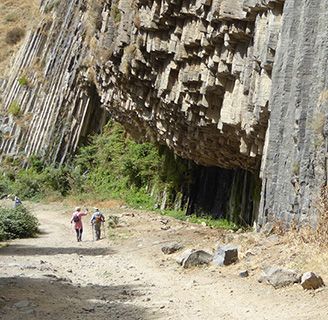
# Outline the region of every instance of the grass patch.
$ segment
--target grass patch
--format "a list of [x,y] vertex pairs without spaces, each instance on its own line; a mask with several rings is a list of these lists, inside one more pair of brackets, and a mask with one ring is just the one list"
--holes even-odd
[[119,23],[121,20],[121,13],[118,7],[118,2],[113,4],[112,5],[111,9],[111,13],[110,13],[112,18],[116,24],[120,24]]
[[215,219],[209,216],[199,217],[195,215],[186,215],[183,211],[169,210],[168,210],[161,211],[162,216],[163,215],[172,217],[178,220],[189,222],[197,224],[202,224],[210,227],[213,228],[229,230],[237,231],[239,228],[235,223],[231,222],[226,219]]
[[22,76],[18,79],[18,83],[22,86],[24,86],[28,87],[29,85],[29,79],[24,75]]
[[21,109],[19,104],[15,99],[14,102],[13,100],[9,106],[8,111],[8,113],[14,117],[17,117],[21,115]]

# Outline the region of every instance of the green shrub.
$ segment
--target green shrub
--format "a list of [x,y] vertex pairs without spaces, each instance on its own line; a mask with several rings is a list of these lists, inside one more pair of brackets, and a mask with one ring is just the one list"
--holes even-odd
[[27,87],[29,86],[29,82],[28,78],[24,75],[22,76],[18,79],[18,81],[21,86],[25,86]]
[[15,99],[14,102],[13,100],[9,106],[8,111],[9,115],[10,114],[15,117],[17,117],[21,115],[21,109],[19,104]]
[[24,238],[33,237],[37,234],[38,230],[38,222],[37,218],[32,215],[25,207],[21,206],[14,209],[10,208],[6,208],[0,207],[0,241],[3,241],[11,239],[20,238]]
[[112,4],[111,11],[111,16],[115,23],[118,24],[121,20],[121,13],[119,9],[117,4]]
[[19,27],[14,27],[14,28],[10,30],[7,32],[5,40],[7,44],[12,45],[13,45],[19,42],[25,35],[25,30]]

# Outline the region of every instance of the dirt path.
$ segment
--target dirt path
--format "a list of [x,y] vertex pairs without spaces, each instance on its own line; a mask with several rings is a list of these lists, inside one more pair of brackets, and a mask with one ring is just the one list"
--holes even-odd
[[8,247],[0,249],[0,318],[4,320],[37,319],[193,319],[265,319],[269,320],[278,319],[328,319],[328,293],[326,289],[313,293],[303,291],[299,285],[284,289],[276,290],[271,287],[257,282],[258,270],[254,267],[250,277],[245,279],[239,278],[238,271],[244,264],[223,268],[213,266],[184,270],[174,262],[174,256],[164,256],[160,249],[163,244],[174,240],[180,241],[187,247],[193,246],[212,249],[216,239],[222,238],[222,233],[211,229],[179,222],[168,219],[169,230],[162,230],[161,217],[153,214],[123,212],[121,226],[110,234],[109,238],[93,243],[89,225],[85,224],[85,234],[83,243],[77,243],[69,224],[69,216],[64,206],[55,204],[48,205],[33,205],[32,209],[40,220],[42,233],[39,238],[12,241]]

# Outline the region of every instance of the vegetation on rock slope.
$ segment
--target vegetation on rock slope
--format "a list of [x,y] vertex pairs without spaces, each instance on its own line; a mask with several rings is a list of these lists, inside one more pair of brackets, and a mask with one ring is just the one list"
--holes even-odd
[[18,50],[20,41],[24,38],[25,34],[38,22],[39,12],[38,8],[39,6],[39,1],[35,0],[0,0],[0,48],[1,46],[0,55],[0,74],[3,75],[9,64],[9,61],[12,57],[14,53]]
[[[89,145],[80,148],[79,152],[70,163],[60,167],[46,165],[36,157],[28,158],[27,169],[22,169],[22,160],[8,157],[3,162],[2,174],[0,178],[0,194],[15,194],[24,199],[31,199],[56,198],[66,196],[72,197],[77,201],[117,199],[122,199],[130,206],[141,209],[171,209],[166,213],[182,220],[186,220],[184,209],[186,202],[182,190],[187,190],[192,182],[192,164],[176,156],[166,148],[152,143],[137,143],[129,137],[121,125],[110,122],[103,130],[102,134],[92,137]],[[231,228],[236,226],[226,222],[218,223],[209,218],[202,219],[191,216],[187,218],[193,222]]]

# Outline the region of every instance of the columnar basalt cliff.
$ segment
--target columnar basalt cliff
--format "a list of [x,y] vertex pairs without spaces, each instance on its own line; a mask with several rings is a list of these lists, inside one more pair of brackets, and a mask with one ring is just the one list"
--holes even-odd
[[[244,213],[245,220],[250,224],[256,215],[257,205],[252,199],[259,183],[250,182],[261,172],[263,183],[260,212],[260,223],[264,223],[270,215],[286,216],[289,220],[296,212],[298,217],[306,216],[313,208],[311,203],[325,182],[325,120],[326,86],[324,74],[326,70],[325,50],[326,35],[324,31],[326,0],[310,2],[303,0],[175,0],[65,1],[43,0],[40,7],[44,18],[37,30],[32,32],[16,58],[9,79],[2,84],[2,100],[5,112],[0,116],[1,144],[1,156],[38,154],[48,161],[63,162],[72,154],[88,134],[99,131],[109,117],[121,122],[136,139],[157,141],[168,146],[173,152],[202,166],[229,169],[236,173],[216,173],[212,183],[223,185],[214,191],[218,201],[216,215],[227,207],[235,207],[229,202],[239,192],[244,194]],[[200,184],[209,185],[211,170],[200,169]],[[195,186],[193,200],[207,194],[205,189]],[[194,211],[203,200],[189,204]],[[22,115],[17,118],[17,108]]]
[[267,138],[267,156],[263,161],[263,180],[262,201],[260,213],[260,221],[266,221],[271,214],[288,223],[293,220],[299,223],[306,222],[316,223],[316,216],[313,212],[319,207],[320,189],[327,184],[327,139],[328,135],[327,118],[328,84],[327,80],[328,32],[326,25],[328,0],[309,1],[287,0],[284,10],[284,21],[281,32],[282,36],[275,60],[275,66],[273,72],[273,85],[270,106],[271,115]]
[[[64,4],[53,7],[53,3],[61,4],[57,1],[41,1],[41,10],[44,18],[37,29],[31,33],[16,58],[8,80],[2,84],[2,101],[4,112],[0,118],[0,128],[2,132],[0,147],[1,155],[19,156],[23,157],[38,154],[48,161],[55,161],[62,162],[75,151],[79,142],[90,133],[99,131],[106,122],[107,117],[105,110],[100,108],[99,97],[93,85],[86,84],[80,73],[89,50],[85,44],[88,16],[86,4],[82,1],[69,1]],[[14,106],[15,112],[10,111]]]
[[[106,15],[96,48],[110,46],[112,51],[105,63],[98,63],[97,82],[103,104],[123,123],[131,122],[131,130],[137,136],[147,134],[166,144],[181,156],[207,166],[212,165],[227,168],[239,167],[253,171],[257,169],[261,158],[268,117],[268,104],[271,85],[271,72],[281,24],[282,1],[270,1],[265,6],[250,1],[119,1],[119,9],[122,13],[120,22],[116,27],[112,15]],[[135,5],[135,12],[130,10]],[[113,30],[115,34],[110,41]]]

